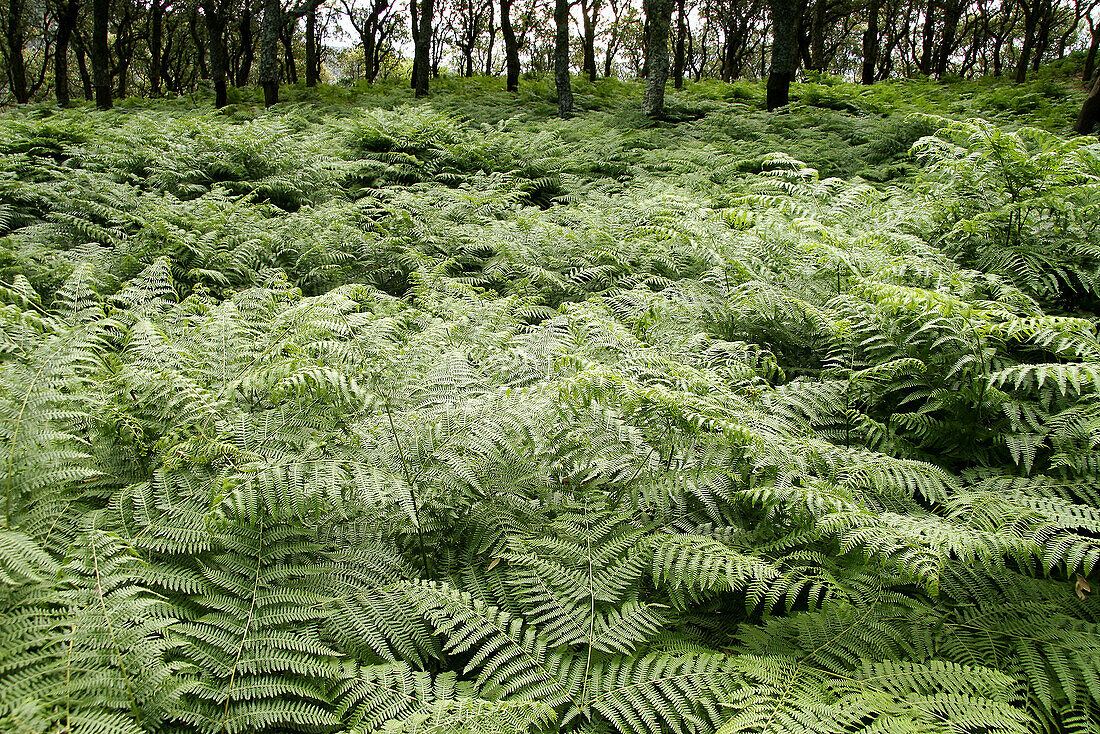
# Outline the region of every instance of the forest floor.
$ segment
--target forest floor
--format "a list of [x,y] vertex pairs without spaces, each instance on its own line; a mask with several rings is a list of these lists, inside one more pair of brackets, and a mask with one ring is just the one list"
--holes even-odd
[[4,518],[0,543],[0,730],[179,731],[396,731],[783,732],[1094,732],[1100,729],[1100,604],[1091,593],[1100,560],[1100,339],[1100,143],[1067,136],[1084,94],[1062,69],[1048,69],[1031,83],[899,81],[866,88],[827,78],[795,86],[790,108],[766,114],[761,84],[703,82],[670,93],[666,121],[642,118],[638,83],[576,81],[577,116],[559,121],[548,84],[524,80],[514,96],[497,80],[439,79],[425,102],[396,82],[367,89],[283,89],[288,102],[265,111],[248,92],[221,111],[193,100],[122,100],[112,112],[32,106],[0,114],[0,433]]

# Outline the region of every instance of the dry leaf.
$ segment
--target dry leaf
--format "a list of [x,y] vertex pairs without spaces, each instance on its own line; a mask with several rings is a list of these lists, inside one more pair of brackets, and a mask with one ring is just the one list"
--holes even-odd
[[494,558],[487,568],[488,571],[490,571],[494,568],[501,562],[502,558]]
[[1075,591],[1080,600],[1084,601],[1087,597],[1087,594],[1092,591],[1091,587],[1087,580],[1079,574],[1076,574]]

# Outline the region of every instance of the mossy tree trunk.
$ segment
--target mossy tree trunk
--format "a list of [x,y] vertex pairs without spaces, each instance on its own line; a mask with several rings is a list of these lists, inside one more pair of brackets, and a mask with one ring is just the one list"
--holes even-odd
[[663,112],[665,88],[669,70],[669,32],[674,4],[673,0],[644,0],[643,5],[649,31],[646,35],[646,55],[648,72],[643,93],[643,113],[650,118],[659,118]]
[[265,106],[270,107],[278,102],[279,90],[278,46],[282,20],[282,9],[280,0],[264,0],[260,36],[259,80],[264,92]]

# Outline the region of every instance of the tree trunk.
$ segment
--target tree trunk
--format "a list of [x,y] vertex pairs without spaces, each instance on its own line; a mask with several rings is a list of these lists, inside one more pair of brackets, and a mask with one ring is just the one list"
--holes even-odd
[[420,3],[414,52],[414,88],[416,97],[426,97],[429,92],[429,77],[432,70],[431,65],[431,55],[433,30],[432,25],[434,9],[434,0],[424,0]]
[[299,80],[293,44],[295,25],[294,21],[289,22],[284,13],[283,20],[284,25],[279,34],[279,38],[284,50],[284,58],[285,62],[284,73],[287,82],[291,84],[296,84]]
[[225,107],[227,103],[227,88],[228,56],[226,45],[225,33],[227,25],[227,12],[222,0],[205,0],[201,5],[204,15],[208,38],[210,66],[215,92],[215,108]]
[[613,63],[615,55],[615,48],[613,44],[609,42],[607,49],[605,51],[603,65],[603,75],[606,79],[612,77]]
[[1100,73],[1096,73],[1093,79],[1089,94],[1084,102],[1074,129],[1078,133],[1083,135],[1092,132],[1096,124],[1100,119]]
[[110,5],[110,0],[93,0],[93,32],[91,53],[96,106],[100,109],[106,110],[112,107],[112,93],[110,80],[109,61],[108,32]]
[[944,5],[944,23],[943,34],[937,55],[935,73],[938,78],[943,78],[947,73],[950,58],[955,49],[955,40],[959,21],[964,9],[961,2],[950,2]]
[[178,93],[178,74],[175,80],[171,77],[172,62],[172,56],[174,36],[171,25],[169,26],[159,66],[160,74],[161,78],[164,83],[165,90],[170,93]]
[[824,55],[825,51],[825,30],[826,12],[828,8],[828,0],[815,0],[813,18],[811,25],[808,68],[821,72],[825,71]]
[[935,0],[930,0],[927,5],[925,13],[925,18],[922,33],[922,53],[918,63],[918,68],[921,74],[928,75],[932,74],[934,62],[933,60],[935,33],[935,15],[936,7]]
[[238,67],[236,79],[236,87],[242,87],[247,86],[254,57],[254,44],[252,27],[253,15],[250,1],[246,0],[238,27],[239,31],[241,50],[242,56]]
[[518,44],[512,24],[510,16],[512,0],[500,0],[501,17],[500,24],[505,46],[507,76],[506,77],[507,92],[517,92],[520,73],[520,62]]
[[1031,60],[1032,71],[1038,71],[1041,66],[1045,53],[1048,49],[1050,42],[1051,25],[1055,22],[1054,9],[1047,2],[1039,15],[1037,26],[1036,41],[1033,56]]
[[558,113],[561,118],[569,118],[572,114],[574,105],[570,82],[569,53],[569,0],[555,0],[555,32],[554,63],[555,85],[558,97]]
[[195,51],[199,77],[203,79],[209,78],[209,72],[207,64],[207,45],[200,36],[198,25],[198,13],[199,7],[195,6],[190,14],[189,23],[189,32]]
[[1096,64],[1097,55],[1100,50],[1100,24],[1092,31],[1091,42],[1084,63],[1084,71],[1081,80],[1087,83],[1091,80]]
[[1003,35],[998,35],[995,39],[993,50],[993,74],[996,78],[1002,76],[1003,72],[1003,59],[1002,55],[1003,39]]
[[130,6],[124,3],[115,34],[114,55],[118,63],[112,71],[111,76],[117,77],[116,95],[114,99],[124,99],[128,94],[129,71],[132,59],[135,40],[133,31],[134,15]]
[[58,27],[54,61],[55,65],[55,96],[60,107],[67,107],[70,103],[68,63],[68,51],[76,24],[79,8],[79,0],[66,0],[58,9]]
[[861,73],[861,84],[870,85],[875,83],[879,51],[879,17],[881,0],[870,0],[868,11],[868,19],[867,28],[863,36],[862,46],[863,58]]
[[278,44],[282,22],[282,13],[281,0],[263,0],[260,38],[259,80],[264,92],[265,106],[270,107],[279,102]]
[[731,30],[727,29],[722,47],[722,60],[719,73],[720,79],[724,82],[731,82],[733,79],[733,74],[735,54],[734,43]]
[[92,80],[88,69],[87,60],[87,54],[83,39],[78,32],[74,32],[74,44],[76,55],[79,75],[81,79],[83,94],[86,101],[92,101],[94,97]]
[[581,10],[583,38],[582,43],[582,70],[593,83],[598,77],[595,52],[595,25],[599,11],[598,4],[587,0],[581,0],[580,6]]
[[673,66],[673,70],[674,88],[678,90],[683,88],[683,84],[685,61],[685,47],[687,23],[685,16],[685,0],[677,0],[677,28],[675,52]]
[[797,27],[799,12],[796,0],[769,0],[773,26],[773,39],[770,68],[767,83],[766,109],[772,111],[789,103],[789,89],[797,68],[798,56],[798,46]]
[[19,104],[28,102],[30,97],[27,84],[26,67],[24,56],[24,47],[25,43],[23,18],[24,4],[23,0],[9,0],[5,26],[5,38],[7,45],[8,74],[11,93]]
[[318,55],[317,50],[318,42],[316,26],[317,22],[317,8],[316,4],[310,4],[306,16],[306,79],[305,83],[307,87],[315,87],[318,81],[319,73]]
[[419,10],[417,0],[409,0],[411,36],[414,52],[410,83],[410,88],[416,89],[418,74],[418,52]]
[[[364,58],[364,78],[369,82],[373,82],[376,74],[374,67],[375,43],[376,43],[375,32],[376,22],[373,14],[359,30]],[[377,2],[371,8],[377,8]]]
[[130,62],[129,55],[124,55],[120,53],[119,63],[117,67],[117,90],[116,99],[125,99],[128,93],[128,83],[129,79],[128,74]]
[[486,49],[486,57],[484,71],[486,76],[493,76],[493,54],[495,43],[497,29],[495,15],[495,4],[490,0],[487,4],[489,14],[488,43]]
[[1035,24],[1032,18],[1025,18],[1025,22],[1024,35],[1020,54],[1017,62],[1015,78],[1015,83],[1020,84],[1026,81],[1027,72],[1031,56],[1032,50],[1034,46]]
[[149,52],[150,51],[149,79],[150,85],[150,95],[154,97],[160,96],[161,90],[161,59],[163,40],[163,23],[164,7],[161,0],[152,0],[151,7]]
[[1023,36],[1021,50],[1017,62],[1015,80],[1017,84],[1023,83],[1026,79],[1027,72],[1035,42],[1035,36],[1039,18],[1039,0],[1021,0],[1020,5],[1024,18]]
[[644,0],[643,4],[649,31],[647,35],[645,50],[648,62],[648,73],[643,93],[643,113],[650,118],[660,118],[663,112],[664,97],[669,68],[669,34],[673,9],[673,0]]
[[613,16],[613,20],[604,54],[603,67],[603,77],[608,78],[612,77],[613,61],[617,52],[620,39],[620,19],[622,10],[619,0],[610,0],[609,4],[611,8]]

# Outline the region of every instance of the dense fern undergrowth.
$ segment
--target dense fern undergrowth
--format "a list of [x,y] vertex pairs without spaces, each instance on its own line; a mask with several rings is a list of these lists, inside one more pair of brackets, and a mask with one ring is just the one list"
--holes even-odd
[[[1100,552],[1100,347],[1096,317],[1100,287],[1100,144],[989,119],[945,87],[886,84],[869,93],[838,83],[802,86],[796,106],[778,116],[759,113],[755,86],[698,85],[672,99],[670,121],[650,127],[633,110],[633,85],[579,85],[583,115],[553,121],[538,86],[517,101],[474,81],[419,105],[404,104],[397,90],[326,106],[133,107],[108,113],[27,108],[0,118],[0,447],[4,514],[0,537],[0,730],[15,732],[457,732],[997,734],[1100,731],[1100,603],[1093,592]],[[910,113],[890,108],[931,87],[947,101]]]

